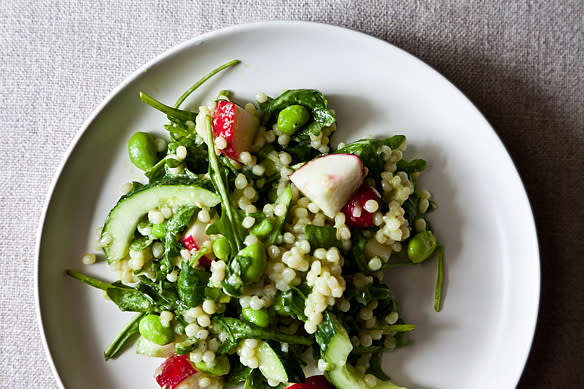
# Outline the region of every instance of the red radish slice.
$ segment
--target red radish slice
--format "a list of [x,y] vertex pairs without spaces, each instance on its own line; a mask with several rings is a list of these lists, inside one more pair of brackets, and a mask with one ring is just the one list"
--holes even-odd
[[286,388],[288,389],[334,389],[334,386],[326,380],[326,378],[322,375],[318,375],[316,376],[308,377],[305,383],[296,383],[291,385]]
[[241,153],[249,150],[253,143],[256,132],[259,126],[259,121],[255,116],[244,109],[233,103],[225,100],[221,100],[217,103],[217,107],[213,117],[213,133],[215,138],[222,137],[226,142],[226,146],[220,151],[230,158],[239,161]]
[[373,216],[376,210],[374,212],[370,212],[367,210],[366,203],[370,200],[378,202],[381,196],[380,195],[375,188],[365,184],[360,187],[342,209],[342,211],[345,215],[345,224],[350,227],[355,228],[366,228],[374,226]]
[[325,156],[317,158],[308,162],[293,173],[289,177],[299,190],[320,208],[326,216],[333,218],[349,200],[353,194],[362,184],[366,175],[364,166],[359,156],[351,154],[330,154]]
[[189,360],[187,355],[173,355],[167,359],[164,363],[157,368],[155,374],[155,378],[157,382],[161,387],[165,387],[167,389],[173,389],[186,379],[197,372]]
[[[202,246],[205,241],[210,239],[206,233],[206,229],[207,225],[197,219],[191,225],[184,234],[181,240],[183,244],[189,251],[194,250],[200,250]],[[208,267],[212,260],[205,256],[199,259],[199,264],[205,267]]]

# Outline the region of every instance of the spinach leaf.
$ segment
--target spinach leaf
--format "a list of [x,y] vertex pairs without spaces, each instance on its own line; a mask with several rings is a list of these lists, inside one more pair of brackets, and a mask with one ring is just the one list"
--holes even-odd
[[[239,358],[233,358],[233,361],[236,365],[236,367],[231,369],[231,371],[228,376],[228,379],[226,383],[227,386],[235,386],[246,381],[252,373],[253,369],[249,367],[243,365],[239,362]],[[233,362],[229,364],[233,367]],[[230,357],[230,362],[232,362],[231,359]]]
[[164,310],[173,311],[179,309],[186,309],[186,306],[184,306],[178,296],[176,288],[176,284],[168,281],[166,279],[155,282],[144,276],[139,276],[139,282],[136,289],[150,297],[156,304],[159,308],[159,311]]
[[302,105],[311,111],[312,119],[300,132],[298,136],[303,137],[308,137],[308,134],[318,135],[323,127],[332,125],[335,121],[335,118],[327,108],[327,100],[319,91],[310,89],[297,89],[293,90],[287,90],[263,108],[264,114],[263,122],[265,124],[274,119],[279,111],[291,105]]
[[403,171],[410,175],[414,173],[422,172],[425,168],[427,164],[426,160],[420,159],[415,159],[408,162],[402,159],[397,162],[396,167],[398,171]]
[[334,227],[318,226],[310,224],[306,224],[304,228],[304,232],[312,250],[319,248],[323,248],[327,249],[331,247],[337,247],[338,249],[342,249],[342,245],[340,241],[336,238],[336,230]]
[[262,328],[257,326],[232,317],[216,317],[212,320],[222,328],[228,335],[228,339],[222,343],[216,354],[222,354],[229,353],[235,349],[240,340],[250,338],[255,338],[265,340],[270,340],[292,344],[299,344],[308,346],[312,344],[312,340],[306,336],[286,334],[269,328]]
[[392,295],[389,289],[386,285],[381,283],[377,281],[374,281],[373,285],[369,285],[364,288],[356,289],[355,293],[356,301],[365,306],[370,302],[376,300],[380,301],[385,300],[392,300]]
[[150,246],[153,242],[153,240],[149,237],[140,235],[132,241],[129,248],[134,251],[141,251],[145,249]]
[[114,340],[104,353],[104,356],[106,361],[117,356],[122,349],[126,346],[133,342],[139,333],[139,323],[141,319],[144,315],[144,313],[139,313],[132,320],[121,332]]
[[362,139],[344,146],[336,150],[335,153],[348,153],[356,155],[360,157],[364,164],[369,170],[369,175],[376,178],[384,169],[385,162],[381,154],[381,147],[385,145],[389,146],[392,150],[397,149],[405,140],[405,136],[401,135],[395,135],[393,136],[382,140],[376,139]]
[[351,240],[352,244],[350,252],[351,253],[350,257],[353,263],[357,268],[361,272],[365,274],[370,274],[374,272],[369,268],[368,264],[369,260],[365,253],[365,248],[369,240],[365,235],[365,232],[362,230],[357,230],[352,232]]
[[211,274],[209,272],[200,270],[193,268],[189,261],[183,261],[181,265],[181,270],[177,282],[177,287],[178,295],[184,304],[189,308],[191,308],[201,304],[205,297],[205,289]]
[[121,311],[128,311],[148,313],[155,309],[155,304],[147,295],[137,290],[114,287],[109,287],[106,291],[107,296],[116,304]]

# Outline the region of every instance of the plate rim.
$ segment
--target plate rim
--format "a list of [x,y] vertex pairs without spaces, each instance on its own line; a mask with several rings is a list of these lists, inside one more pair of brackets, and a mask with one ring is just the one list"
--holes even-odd
[[179,43],[169,48],[148,61],[127,76],[108,93],[92,111],[79,128],[65,152],[53,176],[44,200],[35,239],[35,251],[33,275],[36,321],[41,334],[40,339],[53,376],[59,386],[64,388],[63,381],[55,363],[51,349],[48,342],[40,299],[40,287],[39,278],[41,246],[46,224],[48,211],[53,199],[55,191],[70,158],[83,136],[91,125],[113,99],[151,67],[183,51],[196,46],[204,41],[235,33],[267,28],[286,28],[293,27],[325,29],[339,33],[346,33],[354,35],[360,39],[372,40],[381,43],[414,61],[431,71],[445,82],[474,109],[480,118],[491,131],[500,147],[513,166],[519,186],[521,196],[525,199],[530,215],[529,226],[533,233],[532,238],[536,255],[533,259],[537,265],[532,270],[534,274],[533,286],[537,287],[534,300],[538,301],[533,308],[529,329],[528,343],[520,362],[520,370],[516,372],[514,387],[518,384],[525,370],[532,349],[539,316],[541,300],[541,260],[537,229],[533,208],[522,178],[510,153],[497,132],[471,99],[439,71],[421,59],[401,48],[385,40],[351,28],[320,22],[281,20],[279,21],[263,21],[237,24],[209,31]]

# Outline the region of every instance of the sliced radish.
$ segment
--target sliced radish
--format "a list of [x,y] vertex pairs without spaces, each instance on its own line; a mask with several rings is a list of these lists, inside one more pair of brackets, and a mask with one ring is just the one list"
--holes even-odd
[[[202,222],[197,219],[190,226],[184,234],[181,240],[183,244],[189,251],[196,250],[200,250],[202,246],[205,241],[210,240],[210,237],[206,234],[206,230],[207,224]],[[208,267],[212,261],[206,256],[204,256],[199,259],[199,264],[205,267]]]
[[[374,226],[373,216],[379,207],[379,200],[381,197],[377,190],[370,185],[364,184],[355,192],[351,198],[342,209],[342,211],[345,215],[345,224],[350,227],[357,228],[368,228]],[[369,205],[373,203],[366,203],[369,201],[376,202],[376,207],[372,208]],[[369,209],[376,209],[372,212],[369,212]]]
[[364,166],[359,156],[351,154],[330,154],[310,161],[298,169],[289,177],[299,190],[313,202],[329,217],[333,218],[349,200],[355,191],[361,186],[366,175]]
[[174,389],[182,382],[193,375],[197,372],[186,355],[173,355],[167,359],[164,363],[157,368],[155,372],[155,379],[160,386],[169,389]]
[[213,133],[215,138],[221,137],[226,141],[225,146],[220,151],[230,158],[239,161],[241,153],[249,150],[254,141],[256,132],[259,126],[259,121],[255,116],[244,109],[233,103],[225,100],[220,100],[217,104],[216,110],[213,116]]
[[286,388],[289,389],[334,389],[334,386],[322,375],[318,375],[316,376],[308,377],[305,383],[296,383],[291,385]]

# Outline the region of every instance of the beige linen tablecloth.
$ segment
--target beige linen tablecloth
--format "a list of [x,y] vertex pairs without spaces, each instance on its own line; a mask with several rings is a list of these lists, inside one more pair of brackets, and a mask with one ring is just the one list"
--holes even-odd
[[211,30],[240,23],[270,20],[306,20],[333,24],[361,31],[385,40],[426,61],[460,88],[482,111],[505,143],[524,181],[533,206],[541,247],[542,279],[541,311],[534,346],[519,388],[584,388],[584,335],[584,294],[583,290],[584,216],[582,201],[584,157],[584,4],[583,0],[502,1],[403,1],[247,1],[54,1],[0,0],[0,124],[1,128],[0,241],[0,388],[56,388],[40,339],[35,310],[33,277],[34,243],[41,212],[52,179],[70,143],[87,116],[113,88],[138,67],[174,45]]

